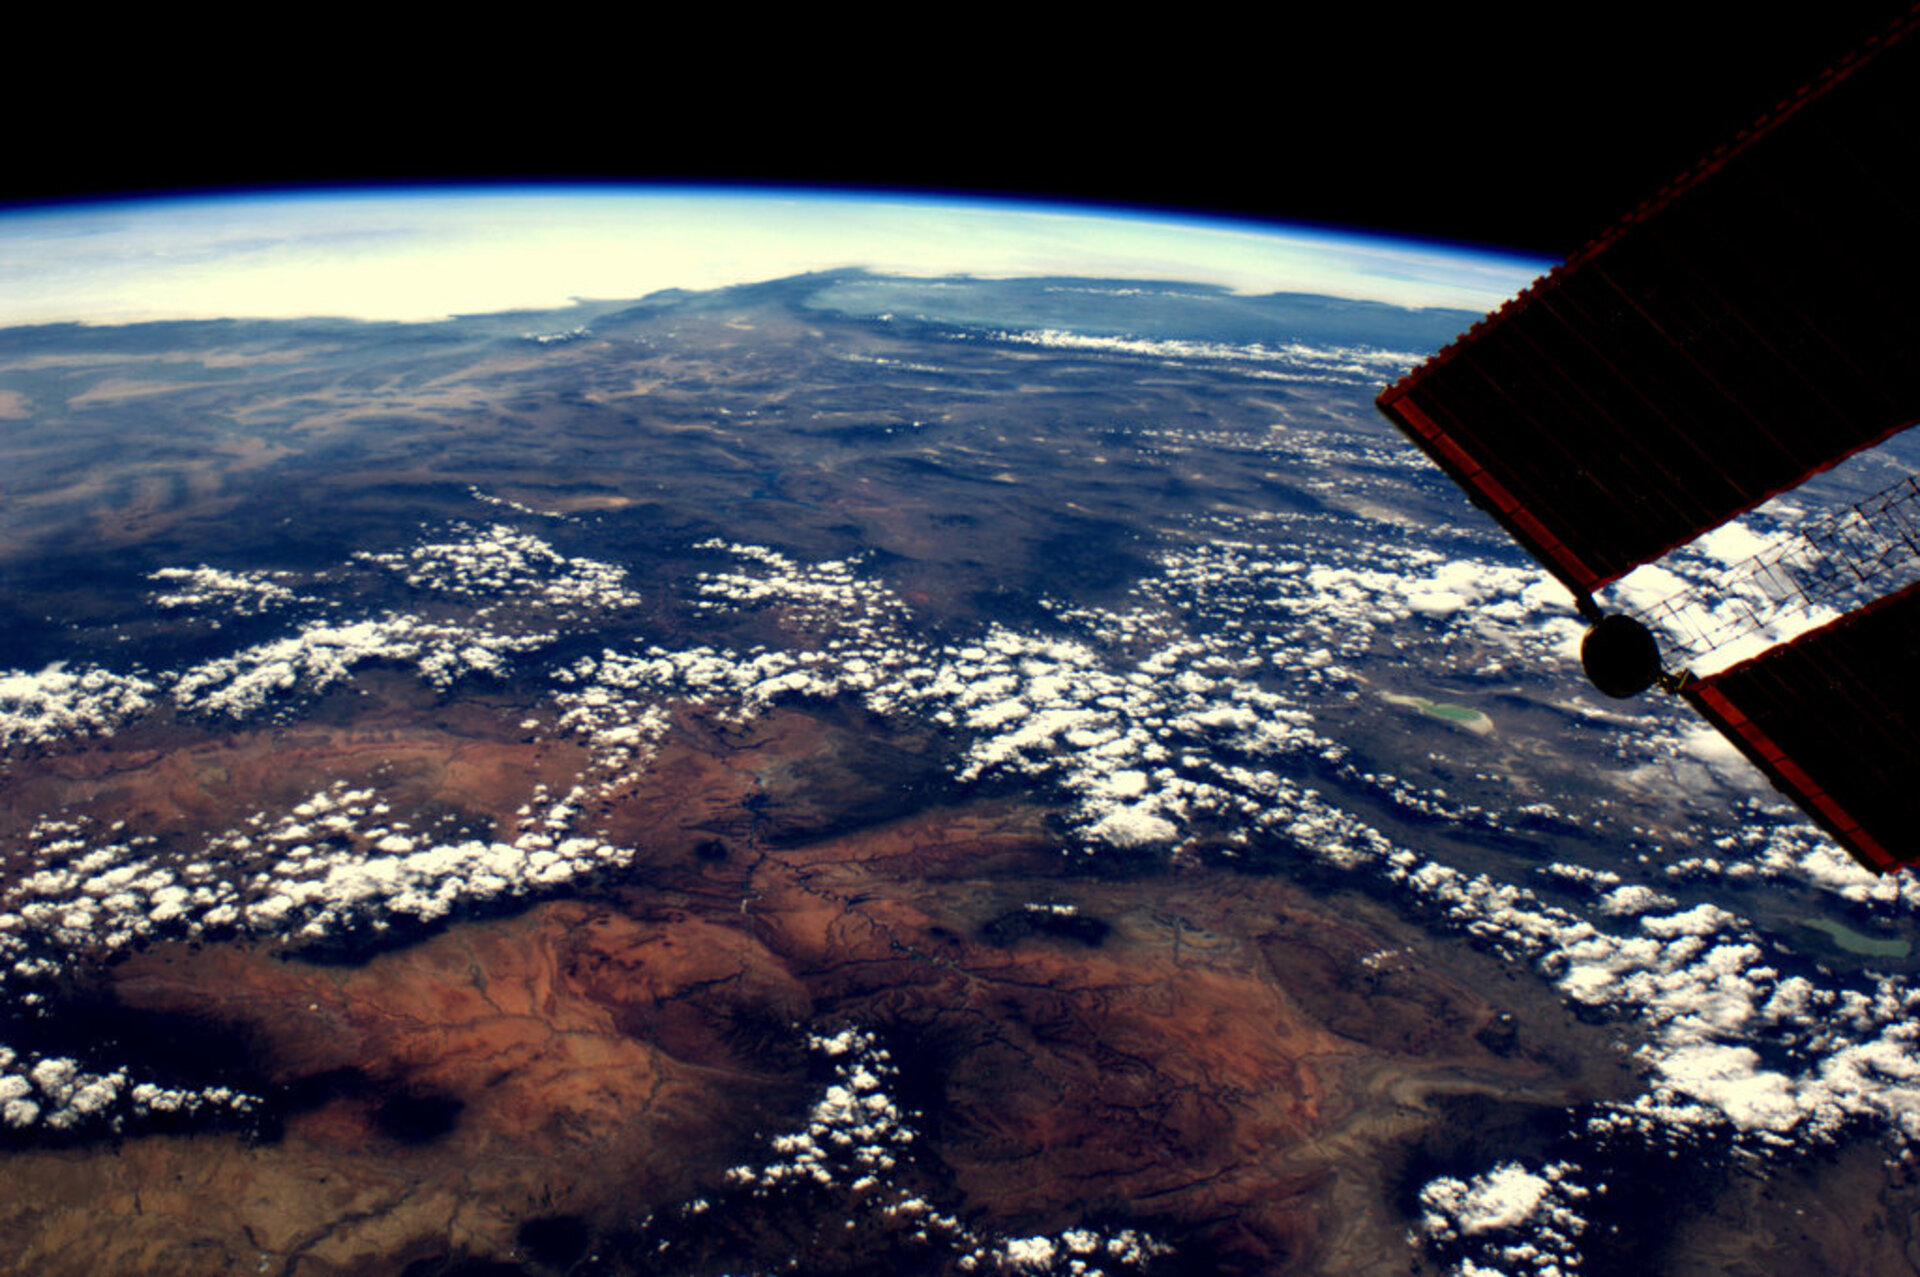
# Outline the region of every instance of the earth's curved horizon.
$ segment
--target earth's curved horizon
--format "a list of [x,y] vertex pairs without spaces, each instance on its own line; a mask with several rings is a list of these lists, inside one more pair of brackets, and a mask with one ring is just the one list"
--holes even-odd
[[[410,229],[228,201],[196,223],[0,218],[0,324],[0,580],[0,1267],[43,1273],[1185,1272],[1506,1274],[1902,1271],[1920,1259],[1908,1141],[1920,1132],[1914,886],[1860,872],[1677,705],[1602,702],[1580,679],[1569,600],[1372,411],[1372,394],[1527,280],[1518,262],[1360,237],[1012,208],[749,203],[617,263],[618,218],[575,195],[573,232],[516,212],[525,241],[420,213]],[[1667,561],[1684,581],[1863,477],[1856,468]],[[371,278],[413,311],[313,318]],[[564,272],[594,270],[631,291],[581,291]],[[510,259],[515,278],[435,292]],[[1912,468],[1899,444],[1862,464]]]
[[1140,208],[1092,208],[1054,201],[972,198],[916,192],[604,183],[585,186],[382,187],[136,196],[68,205],[0,207],[0,326],[71,322],[98,324],[196,319],[329,318],[409,322],[564,307],[577,300],[635,298],[664,289],[710,289],[851,266],[897,275],[1001,277],[1067,275],[1212,284],[1237,293],[1306,292],[1420,308],[1490,310],[1550,264],[1491,246],[1433,243],[1382,232]]

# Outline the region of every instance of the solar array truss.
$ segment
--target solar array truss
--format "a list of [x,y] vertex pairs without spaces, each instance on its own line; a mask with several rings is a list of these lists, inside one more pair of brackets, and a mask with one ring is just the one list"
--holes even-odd
[[1730,663],[1743,651],[1758,651],[1920,581],[1920,477],[1908,476],[1870,497],[1815,520],[1711,580],[1634,611],[1633,615],[1661,637],[1668,657],[1698,671]]
[[[1920,419],[1920,183],[1920,6],[1380,396],[1380,409],[1596,614],[1591,595],[1621,576]],[[1866,864],[1879,870],[1920,857],[1913,806],[1873,800],[1872,785],[1919,790],[1920,717],[1889,718],[1873,738],[1889,764],[1869,769],[1828,730],[1879,703],[1868,658],[1908,659],[1887,676],[1920,686],[1907,641],[1920,614],[1910,602],[1850,613],[1840,639],[1804,637],[1692,686],[1687,696]],[[1860,783],[1828,784],[1827,754],[1846,759]],[[1825,675],[1807,662],[1836,661]]]

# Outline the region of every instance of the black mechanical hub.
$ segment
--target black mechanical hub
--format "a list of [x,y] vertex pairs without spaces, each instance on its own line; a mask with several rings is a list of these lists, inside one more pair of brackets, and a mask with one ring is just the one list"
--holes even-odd
[[1595,687],[1607,696],[1624,699],[1637,695],[1660,681],[1662,670],[1658,646],[1651,632],[1641,622],[1622,614],[1609,614],[1601,617],[1589,628],[1582,642],[1581,655],[1586,674]]

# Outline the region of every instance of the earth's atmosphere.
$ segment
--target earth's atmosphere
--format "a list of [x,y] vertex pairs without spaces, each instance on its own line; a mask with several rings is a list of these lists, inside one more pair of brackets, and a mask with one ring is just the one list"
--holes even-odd
[[[282,317],[0,329],[0,856],[0,1268],[31,1273],[537,1274],[732,1273],[1871,1274],[1920,1266],[1915,882],[1859,871],[1679,704],[1603,702],[1580,678],[1571,601],[1372,410],[1376,391],[1475,320],[1476,312],[1142,279],[913,277],[839,269],[728,287],[416,323]],[[1670,557],[1663,583],[1705,580],[1832,497],[1911,469],[1895,446]]]

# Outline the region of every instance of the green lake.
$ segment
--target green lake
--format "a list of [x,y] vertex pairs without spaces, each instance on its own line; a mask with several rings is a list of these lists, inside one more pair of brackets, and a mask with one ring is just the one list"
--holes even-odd
[[1827,933],[1839,947],[1848,952],[1866,956],[1904,958],[1910,956],[1912,946],[1909,940],[1880,938],[1863,934],[1833,920],[1821,918],[1801,918],[1801,924]]

